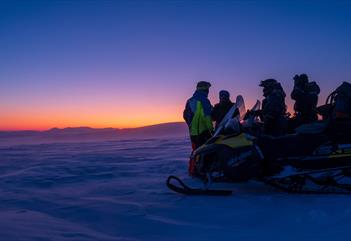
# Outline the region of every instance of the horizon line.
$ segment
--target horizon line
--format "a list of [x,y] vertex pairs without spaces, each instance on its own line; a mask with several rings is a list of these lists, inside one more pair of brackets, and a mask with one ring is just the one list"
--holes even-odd
[[138,126],[134,127],[125,127],[121,128],[115,127],[102,127],[84,126],[70,126],[59,128],[60,127],[56,127],[37,129],[0,129],[0,132],[6,132],[25,131],[34,131],[43,132],[48,131],[54,129],[66,129],[73,128],[71,129],[77,128],[81,128],[100,129],[113,129],[117,130],[136,129],[141,128],[154,126],[166,124],[185,123],[185,121],[172,121],[170,122],[164,122],[147,125]]

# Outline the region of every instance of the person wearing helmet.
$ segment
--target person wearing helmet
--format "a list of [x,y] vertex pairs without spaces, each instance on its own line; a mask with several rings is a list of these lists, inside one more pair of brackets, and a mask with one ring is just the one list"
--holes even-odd
[[327,135],[333,143],[351,143],[351,83],[347,82],[343,82],[331,95],[331,108],[330,115],[327,120],[328,120],[328,124],[326,130]]
[[263,133],[267,135],[277,136],[284,135],[286,131],[286,116],[285,93],[280,83],[273,79],[267,79],[260,82],[262,83],[258,86],[263,87],[263,96],[265,97],[262,102],[262,106],[261,117],[264,123]]
[[227,113],[231,108],[234,104],[230,99],[230,94],[229,92],[225,90],[221,90],[219,93],[219,103],[215,105],[211,113],[212,121],[216,122],[215,123],[215,124],[216,129]]
[[213,130],[212,122],[211,117],[212,106],[208,98],[209,90],[211,86],[210,82],[203,81],[197,82],[196,90],[191,98],[187,100],[185,108],[183,113],[183,117],[189,128],[190,135],[193,151],[199,147],[204,144],[207,140],[211,138]]
[[294,88],[291,94],[291,98],[295,101],[294,108],[295,114],[293,119],[294,125],[293,123],[294,128],[295,128],[303,124],[307,124],[318,120],[317,110],[316,112],[318,101],[318,96],[320,92],[320,88],[316,82],[309,82],[309,78],[305,73],[300,75],[295,75],[294,80]]
[[335,102],[333,112],[333,119],[351,120],[351,83],[347,82],[344,82],[336,89],[335,94],[336,92],[335,98],[334,96]]

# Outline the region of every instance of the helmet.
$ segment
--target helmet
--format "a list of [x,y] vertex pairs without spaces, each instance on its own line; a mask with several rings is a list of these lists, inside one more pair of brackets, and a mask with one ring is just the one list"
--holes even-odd
[[299,77],[302,82],[308,83],[309,81],[309,79],[307,75],[305,74],[301,74]]
[[197,84],[196,89],[199,90],[208,90],[211,86],[212,85],[208,82],[204,81],[199,81]]
[[309,79],[307,75],[306,74],[302,74],[300,75],[295,75],[293,79],[294,79],[294,82],[295,86],[299,87],[300,88],[305,89],[305,86],[306,88],[309,81]]
[[276,86],[278,82],[276,81],[278,80],[272,79],[267,79],[262,81],[261,81],[259,86],[262,87],[263,87],[267,88]]

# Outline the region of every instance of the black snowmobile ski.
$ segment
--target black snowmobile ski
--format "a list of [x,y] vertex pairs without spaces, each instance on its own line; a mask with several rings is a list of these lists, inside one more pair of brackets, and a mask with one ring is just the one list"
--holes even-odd
[[[175,176],[169,176],[166,183],[167,187],[173,191],[186,195],[200,195],[219,196],[228,196],[232,195],[232,191],[230,190],[221,190],[209,189],[191,188],[184,184],[184,182],[177,177]],[[177,186],[171,183],[172,180],[176,180],[179,184],[181,186]]]
[[344,166],[342,167],[328,168],[324,169],[304,171],[297,172],[293,174],[282,176],[278,176],[266,177],[262,179],[263,182],[269,185],[287,192],[293,193],[310,194],[351,194],[351,186],[350,182],[347,183],[342,181],[348,178],[351,180],[351,166]]

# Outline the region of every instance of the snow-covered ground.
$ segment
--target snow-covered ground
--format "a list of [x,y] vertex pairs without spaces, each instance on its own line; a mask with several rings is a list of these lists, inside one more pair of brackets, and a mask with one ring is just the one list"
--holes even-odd
[[286,194],[259,183],[235,184],[216,184],[215,187],[223,187],[233,189],[236,193],[230,197],[183,196],[169,191],[165,185],[167,175],[174,174],[184,178],[186,182],[193,186],[200,186],[200,182],[187,177],[187,163],[190,150],[188,139],[150,140],[116,141],[93,143],[47,144],[0,147],[0,240],[166,240],[349,240],[351,223],[351,196],[313,195],[296,195]]

